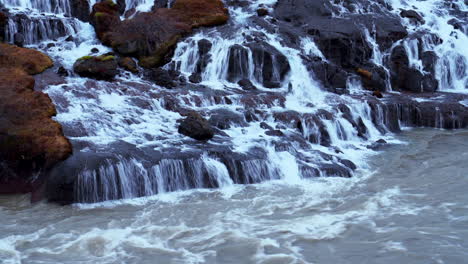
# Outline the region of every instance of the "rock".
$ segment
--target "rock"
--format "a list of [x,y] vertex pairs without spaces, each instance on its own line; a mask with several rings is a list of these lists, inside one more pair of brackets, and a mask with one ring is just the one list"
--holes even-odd
[[432,74],[433,75],[435,75],[435,67],[437,63],[438,57],[434,51],[424,51],[421,56],[421,58],[423,66],[423,70]]
[[189,81],[193,83],[196,83],[197,84],[202,82],[202,77],[201,75],[197,73],[194,73],[189,76]]
[[24,36],[20,33],[15,33],[14,36],[14,44],[18,46],[19,47],[23,47],[25,41]]
[[84,22],[89,22],[90,20],[90,14],[89,9],[90,11],[89,1],[87,0],[70,0],[71,15],[76,18]]
[[454,29],[459,30],[465,33],[466,35],[466,29],[465,31],[466,26],[466,22],[465,24],[461,21],[455,18],[454,18],[450,20],[449,19],[448,24],[453,26]]
[[186,117],[186,118],[182,120],[179,126],[178,131],[179,133],[197,140],[208,140],[214,138],[214,130],[210,123],[199,114],[195,112],[190,112]]
[[157,69],[148,70],[146,74],[145,75],[148,79],[152,81],[159,86],[171,89],[176,87],[177,85],[178,84],[174,81],[179,77],[175,74],[171,74],[171,72],[162,68],[155,68]]
[[229,60],[228,61],[227,80],[234,83],[238,81],[249,77],[249,71],[248,64],[249,66],[248,52],[247,48],[237,44],[230,47],[228,55]]
[[265,42],[261,42],[259,43],[249,43],[248,47],[249,47],[252,53],[253,60],[255,68],[254,71],[254,75],[257,81],[267,88],[280,88],[286,76],[290,72],[290,67],[288,59],[280,52],[277,49]]
[[232,126],[230,125],[241,126],[246,126],[247,124],[243,115],[240,114],[226,109],[218,109],[213,111],[212,110],[211,116],[209,120],[209,122],[211,125],[220,129],[228,129]]
[[58,74],[61,76],[65,76],[63,77],[69,76],[69,74],[67,70],[62,66],[60,66],[57,71],[57,75]]
[[258,16],[263,17],[263,16],[267,16],[269,12],[268,11],[267,9],[263,8],[259,8],[258,10],[257,8],[257,12],[256,10]]
[[4,40],[4,34],[2,33],[6,32],[6,27],[8,23],[8,18],[7,14],[1,11],[0,12],[0,42]]
[[91,53],[99,53],[99,49],[97,48],[92,48],[91,51]]
[[372,95],[378,98],[383,98],[383,94],[378,90],[374,91],[373,91]]
[[413,10],[403,10],[400,12],[400,16],[405,18],[409,18],[412,21],[416,23],[424,24],[425,22],[425,21],[421,15],[417,12]]
[[138,68],[136,63],[132,58],[128,57],[120,57],[118,60],[118,65],[122,68],[133,73],[137,73],[138,72]]
[[244,90],[248,91],[255,90],[257,89],[251,81],[247,79],[243,79],[239,81],[238,82],[237,84]]
[[49,57],[37,51],[4,44],[0,44],[0,169],[0,193],[22,193],[34,191],[38,186],[46,172],[56,164],[69,156],[72,150],[69,142],[63,135],[61,126],[51,118],[56,114],[55,108],[47,94],[34,90],[35,79],[30,75],[40,73],[54,64]]
[[423,92],[435,92],[438,88],[438,82],[432,74],[425,74],[419,71],[418,69],[410,68],[408,56],[404,47],[400,45],[393,49],[391,54],[390,59],[391,81],[394,88],[418,93]]
[[201,82],[201,75],[203,73],[211,59],[210,51],[212,47],[212,43],[208,40],[206,39],[202,39],[197,42],[198,46],[198,59],[194,74],[198,77],[197,78],[196,80],[200,80],[199,82]]
[[342,69],[334,64],[328,63],[319,59],[314,58],[307,62],[308,69],[314,73],[314,77],[321,82],[324,88],[331,92],[337,93],[337,89],[345,89],[347,84],[348,74]]
[[163,8],[157,8],[151,12],[146,12],[138,13],[130,19],[120,21],[119,14],[118,5],[107,2],[100,2],[93,6],[93,11],[91,15],[91,19],[97,34],[104,44],[111,46],[118,52],[126,56],[133,56],[139,59],[140,65],[147,68],[151,68],[161,66],[167,62],[179,39],[189,33],[195,28],[203,26],[214,26],[224,24],[228,19],[228,12],[220,0],[176,0],[171,9]]
[[101,80],[112,80],[118,73],[118,64],[117,60],[114,56],[110,55],[106,56],[105,54],[100,56],[86,56],[81,58],[77,60],[73,66],[74,71],[79,75],[83,77],[87,77],[96,79]]
[[64,40],[68,42],[73,42],[74,41],[74,37],[70,35],[71,36],[69,36]]

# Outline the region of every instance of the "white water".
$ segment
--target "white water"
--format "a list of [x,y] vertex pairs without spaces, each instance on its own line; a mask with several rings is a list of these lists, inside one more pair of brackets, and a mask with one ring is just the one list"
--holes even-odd
[[[275,1],[253,2],[247,9],[231,8],[230,26],[240,34],[226,38],[214,29],[202,29],[178,45],[173,60],[180,65],[178,69],[187,77],[194,71],[198,55],[198,40],[207,39],[213,44],[210,53],[211,59],[202,74],[202,84],[214,90],[227,91],[241,88],[235,83],[228,82],[227,75],[230,48],[234,45],[244,46],[248,59],[242,63],[247,67],[241,77],[251,79],[262,93],[284,95],[285,103],[275,100],[272,105],[257,103],[256,107],[266,113],[262,120],[272,127],[276,127],[275,114],[296,110],[303,120],[302,136],[308,140],[312,135],[320,134],[319,126],[323,126],[330,138],[331,148],[308,142],[306,146],[292,145],[286,150],[277,151],[274,146],[279,137],[267,135],[259,122],[250,122],[245,126],[234,125],[223,131],[230,136],[229,144],[235,152],[247,154],[258,147],[267,153],[266,160],[250,160],[242,162],[242,167],[252,182],[284,178],[293,183],[304,177],[298,164],[320,169],[319,164],[327,164],[335,162],[324,159],[314,151],[330,154],[337,158],[350,160],[361,168],[365,167],[365,157],[372,153],[365,147],[368,143],[384,137],[388,140],[390,135],[382,135],[372,121],[369,106],[361,101],[345,96],[339,96],[325,92],[320,85],[308,71],[301,58],[300,54],[312,54],[324,58],[311,38],[303,38],[299,49],[282,46],[280,37],[251,23],[251,19],[255,14],[254,10],[261,4],[271,9]],[[59,113],[55,119],[65,126],[76,128],[79,134],[70,136],[73,141],[90,143],[101,149],[121,140],[139,148],[148,147],[163,152],[168,148],[178,145],[183,152],[198,148],[182,142],[188,139],[177,132],[179,114],[165,109],[166,100],[175,99],[181,106],[198,111],[210,111],[221,109],[236,111],[245,107],[241,94],[231,93],[227,96],[233,104],[216,103],[214,98],[197,91],[172,92],[145,81],[135,75],[128,74],[119,76],[115,83],[89,80],[75,76],[68,77],[65,84],[50,86],[45,90],[57,104]],[[232,179],[226,176],[227,168],[213,156],[206,153],[199,158],[195,158],[190,166],[181,164],[182,160],[171,159],[147,166],[140,165],[144,161],[121,156],[116,164],[103,165],[96,169],[84,170],[80,175],[75,194],[86,201],[99,201],[96,184],[104,179],[110,185],[103,191],[104,199],[127,198],[164,192],[203,187],[202,175],[206,169],[215,186],[225,187],[233,184]],[[241,32],[247,35],[258,33],[263,35],[262,40],[287,58],[290,70],[278,89],[269,89],[262,86],[262,69],[256,68],[251,50],[243,44],[248,42]],[[108,52],[109,48],[102,46],[96,38],[92,26],[73,19],[77,34],[74,42],[63,42],[64,36],[58,41],[59,45],[46,50],[52,57],[70,71],[76,59],[89,54],[92,48],[99,48],[99,55]],[[59,8],[70,4],[62,0],[56,8],[40,2],[26,2],[8,1],[6,5],[19,12],[29,12],[28,9],[36,9],[32,14],[39,12],[55,12],[60,20],[67,10]],[[356,123],[360,117],[367,128],[367,141],[359,137],[354,127],[334,106],[342,102],[351,108],[352,118]],[[381,52],[373,36],[375,32],[367,32],[366,37],[373,49],[373,62],[382,66],[383,58],[388,52]],[[434,49],[439,54],[444,54],[448,42],[458,46],[462,38],[449,37],[442,45],[436,46],[425,43],[424,49]],[[306,119],[320,110],[327,110],[334,117],[330,120],[320,117],[320,124]],[[127,1],[127,9],[134,7],[139,11],[148,11],[150,1]],[[426,20],[426,27],[435,23],[436,18],[425,6],[420,9]],[[413,67],[421,68],[412,44],[408,41],[407,45]],[[182,172],[190,167],[198,178],[189,184],[186,178],[191,176]],[[284,127],[282,132],[288,135],[296,133],[296,128]],[[278,68],[273,57],[275,80],[279,80]],[[350,84],[355,92],[360,86],[359,82]],[[31,44],[38,41],[26,35],[27,42]],[[213,145],[225,146],[226,142],[212,141]],[[466,78],[457,81],[452,73],[452,83],[463,82]],[[84,193],[94,193],[93,197],[83,198]],[[395,2],[395,10],[404,5],[399,2]],[[466,47],[455,50],[465,54]],[[435,33],[446,28],[433,28]],[[103,179],[98,180],[96,174],[102,174]],[[94,151],[85,147],[81,152]],[[142,108],[137,102],[143,102],[146,106]],[[458,85],[454,90],[462,89]],[[383,122],[382,115],[378,121]],[[447,89],[453,88],[441,85]]]

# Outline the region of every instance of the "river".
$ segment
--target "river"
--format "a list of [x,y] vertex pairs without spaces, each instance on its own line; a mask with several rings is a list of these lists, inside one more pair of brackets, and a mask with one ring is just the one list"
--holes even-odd
[[94,204],[63,206],[45,203],[30,204],[28,196],[0,197],[0,217],[2,221],[0,232],[0,263],[271,263],[467,263],[468,255],[468,177],[468,130],[451,131],[428,129],[411,129],[396,136],[399,143],[391,144],[378,153],[367,158],[369,167],[361,170],[352,178],[326,178],[304,179],[299,182],[271,181],[256,185],[236,185],[216,190],[195,190],[162,194],[154,196]]

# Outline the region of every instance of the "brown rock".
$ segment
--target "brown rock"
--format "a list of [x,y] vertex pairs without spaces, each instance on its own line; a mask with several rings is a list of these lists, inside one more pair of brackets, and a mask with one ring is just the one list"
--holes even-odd
[[378,98],[383,98],[383,94],[378,90],[374,91],[373,91],[372,95]]
[[47,94],[33,90],[35,81],[31,74],[39,73],[52,66],[53,64],[49,57],[37,51],[4,44],[0,44],[0,193],[15,193],[30,192],[36,187],[33,179],[42,172],[46,171],[58,162],[68,157],[72,151],[71,144],[63,135],[61,125],[50,118],[56,114],[55,108]]
[[133,73],[137,73],[138,71],[137,65],[135,61],[132,58],[128,57],[121,57],[120,59],[119,57],[118,63],[120,67],[124,68],[124,69]]
[[359,75],[370,80],[372,79],[372,74],[371,72],[361,68],[359,68],[356,70]]
[[204,26],[213,26],[220,25],[227,22],[228,18],[228,12],[221,0],[177,0],[171,9],[163,8],[158,8],[151,12],[139,13],[130,19],[120,21],[117,5],[107,1],[101,2],[93,6],[93,11],[91,15],[92,23],[95,27],[96,33],[103,43],[112,47],[121,54],[138,58],[141,66],[149,68],[161,66],[168,61],[172,51],[180,38],[191,32],[193,28]]
[[100,56],[85,56],[77,60],[74,64],[73,68],[76,73],[83,77],[87,77],[96,79],[101,80],[112,80],[118,73],[118,63],[116,58],[112,55],[102,55]]

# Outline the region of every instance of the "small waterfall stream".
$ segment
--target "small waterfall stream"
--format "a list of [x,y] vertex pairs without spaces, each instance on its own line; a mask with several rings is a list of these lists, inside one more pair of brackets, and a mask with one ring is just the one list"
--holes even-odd
[[[164,68],[178,70],[187,80],[196,75],[200,77],[200,89],[186,90],[167,90],[149,82],[137,74],[123,73],[112,83],[81,78],[72,73],[72,67],[77,58],[90,54],[91,48],[97,48],[101,54],[111,51],[97,40],[91,25],[70,17],[70,3],[66,0],[55,1],[35,0],[6,0],[5,5],[12,14],[8,22],[6,41],[13,42],[17,33],[23,34],[26,45],[44,50],[71,73],[64,84],[50,85],[45,90],[57,106],[58,114],[56,118],[64,127],[65,133],[73,142],[77,153],[68,162],[80,167],[72,172],[66,163],[54,172],[54,178],[64,175],[73,182],[73,201],[87,203],[144,196],[194,188],[213,188],[275,180],[297,183],[300,179],[321,176],[351,176],[354,169],[366,167],[365,156],[372,153],[368,148],[369,144],[383,138],[391,142],[390,123],[394,121],[400,129],[399,118],[392,121],[383,108],[355,98],[353,94],[362,94],[361,82],[350,77],[347,86],[353,88],[351,94],[341,96],[327,91],[305,64],[304,55],[327,61],[312,37],[305,37],[296,45],[284,45],[280,35],[260,27],[254,20],[256,10],[260,5],[273,11],[275,1],[254,1],[243,7],[230,7],[231,20],[223,29],[236,35],[210,29],[201,29],[178,44],[171,62]],[[468,61],[467,36],[460,30],[454,30],[447,22],[452,16],[431,11],[444,1],[412,1],[386,0],[396,10],[413,5],[423,14],[426,24],[413,30],[410,21],[404,21],[412,34],[425,29],[445,40],[440,44],[434,45],[434,38],[410,38],[400,41],[410,58],[410,66],[424,73],[421,52],[434,51],[439,58],[436,72],[440,90],[466,92],[468,83]],[[188,140],[177,132],[177,120],[183,116],[166,108],[169,102],[176,102],[179,107],[204,113],[213,119],[217,113],[227,113],[240,118],[230,120],[220,135],[204,145]],[[377,44],[375,32],[364,29],[363,36],[371,47],[373,64],[383,67],[392,50],[384,50]],[[155,1],[143,0],[126,0],[126,10],[149,11]],[[250,94],[242,90],[239,81],[249,79],[257,89]],[[338,16],[350,11],[343,4],[338,3]],[[364,7],[356,6],[356,13],[369,13]],[[438,117],[436,122],[442,122],[435,127],[444,127],[442,117]],[[466,5],[459,1],[460,8],[466,10]],[[257,36],[256,42],[251,41],[250,36]],[[64,41],[69,36],[73,36],[73,41]],[[389,80],[386,85],[391,90]]]

